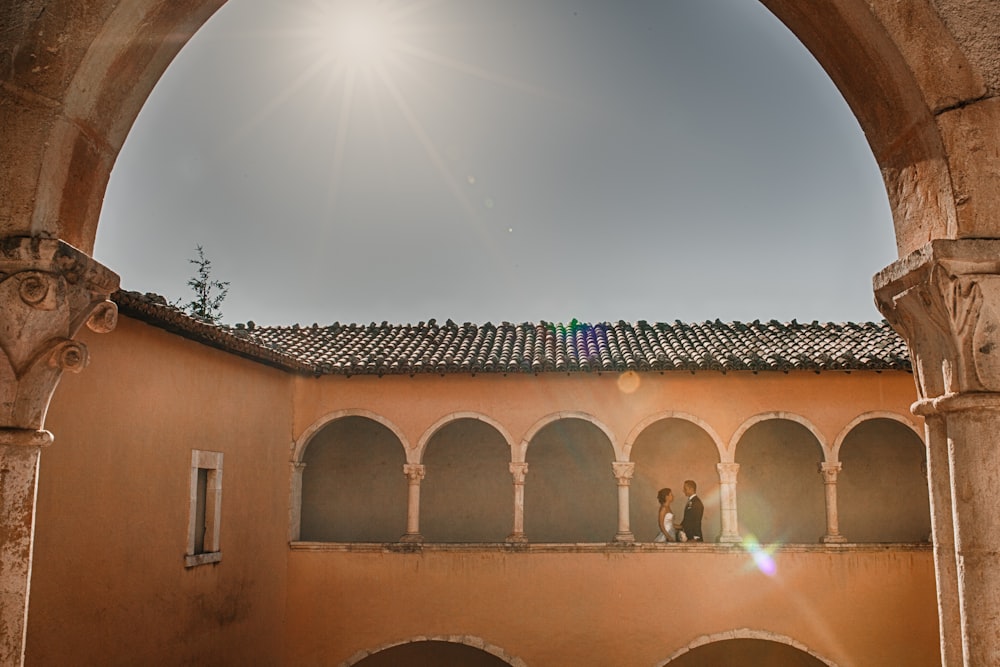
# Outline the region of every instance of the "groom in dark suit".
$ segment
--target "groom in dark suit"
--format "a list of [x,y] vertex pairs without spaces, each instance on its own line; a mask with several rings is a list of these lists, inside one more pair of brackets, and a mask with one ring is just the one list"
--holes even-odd
[[684,531],[688,541],[702,541],[702,520],[704,509],[701,499],[696,495],[697,489],[697,485],[695,481],[691,480],[686,480],[683,485],[683,489],[685,494],[688,498],[681,523],[676,527]]

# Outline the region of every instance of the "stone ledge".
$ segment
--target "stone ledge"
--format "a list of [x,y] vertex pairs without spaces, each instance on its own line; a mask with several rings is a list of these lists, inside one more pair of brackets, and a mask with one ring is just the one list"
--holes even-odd
[[221,561],[222,557],[222,552],[220,551],[185,556],[185,567],[188,568],[195,567],[200,565],[217,563]]
[[[294,541],[289,543],[289,549],[294,552],[369,553],[393,553],[418,554],[426,552],[441,553],[585,553],[608,554],[635,553],[667,553],[671,552],[731,554],[744,551],[742,543],[723,544],[717,543],[685,544],[643,543],[533,543],[512,545],[507,543],[433,543],[411,544],[387,543],[353,543]],[[928,543],[836,543],[821,544],[755,545],[755,548],[772,553],[860,553],[883,552],[931,552],[933,547]]]

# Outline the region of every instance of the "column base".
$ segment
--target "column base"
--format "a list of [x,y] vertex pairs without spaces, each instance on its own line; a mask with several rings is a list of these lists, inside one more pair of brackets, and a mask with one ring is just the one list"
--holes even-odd
[[840,535],[825,535],[820,539],[820,543],[825,544],[840,544],[847,543],[847,537]]
[[718,542],[722,544],[741,544],[743,540],[740,535],[736,534],[737,535],[720,535]]
[[615,542],[632,543],[636,542],[634,535],[630,530],[626,532],[617,532],[614,539]]
[[424,539],[422,535],[418,533],[407,533],[402,536],[399,540],[400,543],[412,544],[416,544],[423,543]]
[[505,539],[505,543],[510,544],[527,544],[528,540],[526,536],[522,533],[518,534],[515,533],[510,535]]

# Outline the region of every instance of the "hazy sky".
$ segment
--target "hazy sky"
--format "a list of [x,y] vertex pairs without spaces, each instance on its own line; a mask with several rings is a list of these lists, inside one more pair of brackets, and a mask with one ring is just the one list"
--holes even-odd
[[[876,320],[870,276],[896,258],[889,209],[876,163],[847,104],[812,57],[761,4],[747,0],[460,0],[346,3],[335,0],[231,0],[188,43],[157,85],[134,125],[111,176],[99,228],[95,257],[121,274],[123,288],[187,299],[195,246],[203,245],[217,279],[231,281],[223,321],[269,324],[440,320],[473,321],[726,320]],[[343,13],[359,6],[380,9],[363,24]]]

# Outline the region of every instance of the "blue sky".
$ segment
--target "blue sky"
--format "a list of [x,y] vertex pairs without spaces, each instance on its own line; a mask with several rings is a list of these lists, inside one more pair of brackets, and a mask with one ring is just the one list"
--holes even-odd
[[122,275],[123,288],[186,300],[196,245],[203,245],[217,278],[232,283],[223,310],[224,322],[293,323],[458,321],[741,320],[860,321],[881,319],[872,303],[870,276],[896,258],[889,209],[877,166],[853,115],[827,76],[797,40],[762,5],[744,0],[669,0],[608,3],[590,0],[359,2],[311,0],[234,0],[223,7],[184,48],[154,90],[124,144],[107,191],[94,255]]

